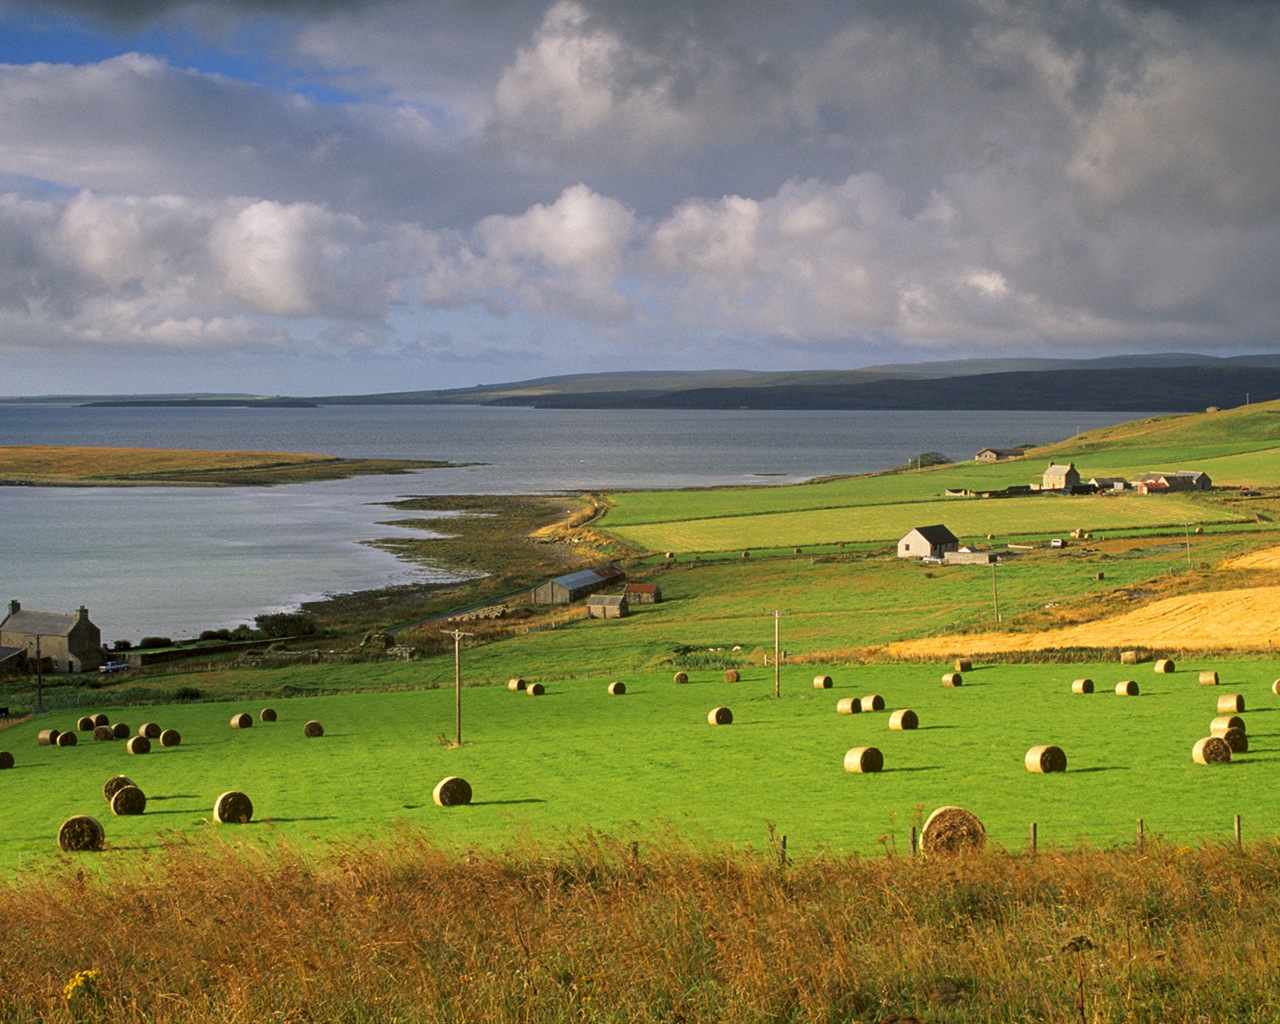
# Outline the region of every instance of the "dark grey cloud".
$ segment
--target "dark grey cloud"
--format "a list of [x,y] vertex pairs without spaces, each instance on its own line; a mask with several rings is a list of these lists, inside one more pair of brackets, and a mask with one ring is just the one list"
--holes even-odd
[[[1101,0],[726,4],[553,0],[542,3],[216,4],[223,21],[275,26],[280,75],[269,83],[243,82],[156,56],[126,55],[93,64],[0,67],[0,180],[15,183],[0,213],[0,332],[11,338],[53,334],[78,344],[365,352],[435,362],[481,352],[492,366],[623,361],[748,358],[818,366],[930,354],[1273,346],[1280,236],[1280,5]],[[99,11],[119,26],[189,25],[219,37],[209,5],[155,2]]]

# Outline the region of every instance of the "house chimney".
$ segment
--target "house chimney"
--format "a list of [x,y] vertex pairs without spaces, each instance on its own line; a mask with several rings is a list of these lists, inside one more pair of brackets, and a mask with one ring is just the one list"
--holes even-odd
[[17,614],[21,609],[20,601],[12,600],[9,603],[9,614],[12,615]]
[[78,622],[87,621],[88,615],[87,606],[82,605],[77,609],[76,616],[76,621]]

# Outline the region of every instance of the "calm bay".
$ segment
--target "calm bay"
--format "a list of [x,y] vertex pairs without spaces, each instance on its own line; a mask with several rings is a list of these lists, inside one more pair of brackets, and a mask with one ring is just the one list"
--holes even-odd
[[939,451],[955,459],[970,458],[980,447],[1051,443],[1092,428],[1151,414],[1147,412],[762,411],[550,410],[464,406],[333,406],[297,409],[96,408],[73,405],[0,403],[0,443],[308,452],[339,456],[445,460],[470,465],[397,475],[265,488],[92,488],[0,487],[0,563],[5,601],[16,598],[29,608],[67,612],[84,603],[107,640],[155,635],[188,636],[329,594],[451,578],[445,568],[411,565],[362,542],[405,533],[384,503],[408,496],[473,493],[542,493],[589,490],[791,483],[821,476],[872,472],[905,463],[920,452]]

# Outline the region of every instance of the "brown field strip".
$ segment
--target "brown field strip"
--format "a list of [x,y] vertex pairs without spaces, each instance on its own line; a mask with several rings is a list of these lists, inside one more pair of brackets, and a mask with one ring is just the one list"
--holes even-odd
[[1222,567],[1229,569],[1248,569],[1267,570],[1280,569],[1280,545],[1252,552],[1224,562]]
[[61,446],[0,446],[0,478],[8,479],[19,478],[89,480],[106,478],[250,468],[329,461],[331,456],[283,452],[247,451],[206,451],[202,450]]
[[891,656],[907,658],[944,658],[954,654],[989,654],[1056,649],[1128,647],[1169,650],[1267,650],[1280,643],[1280,587],[1270,586],[1189,594],[1165,599],[1116,617],[1075,626],[1027,634],[997,633],[942,636],[887,644],[883,651]]

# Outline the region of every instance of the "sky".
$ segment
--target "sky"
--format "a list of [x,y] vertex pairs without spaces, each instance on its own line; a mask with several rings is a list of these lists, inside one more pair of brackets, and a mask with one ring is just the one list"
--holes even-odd
[[1280,3],[1263,0],[848,0],[844,2],[617,0],[0,0],[0,396],[103,393],[232,392],[313,396],[459,387],[570,373],[657,369],[824,369],[955,358],[1092,356],[1168,351],[1223,355],[1280,351]]

